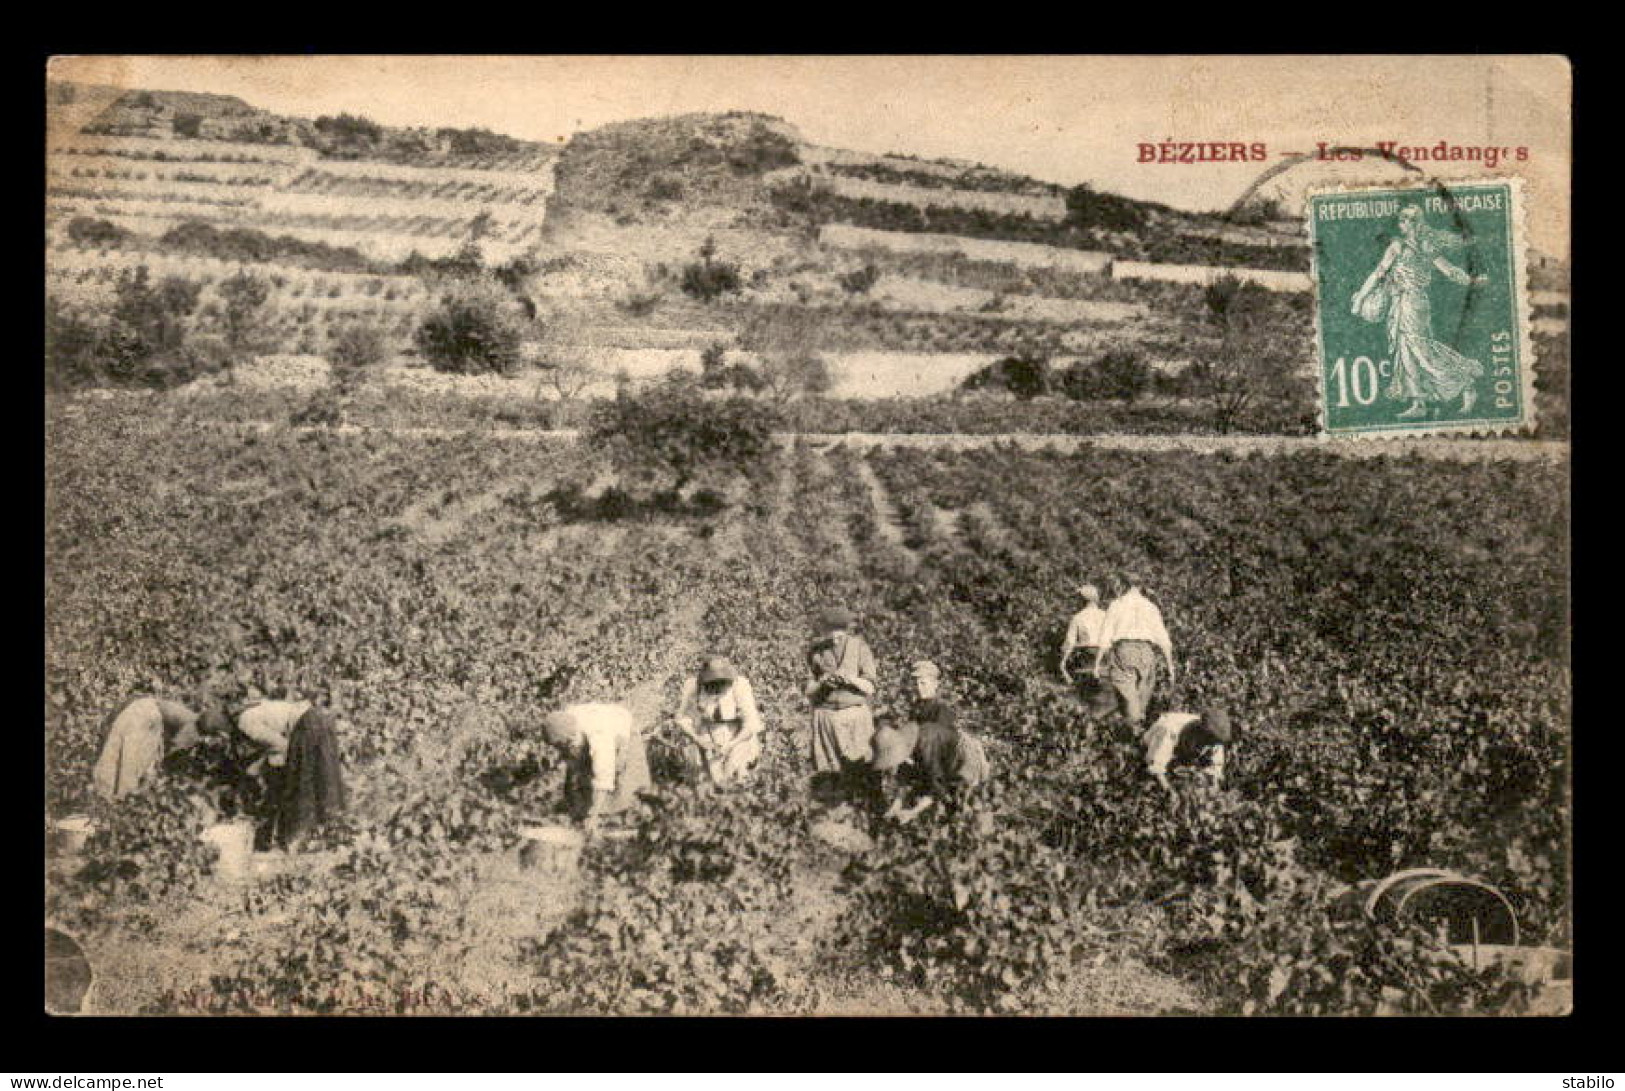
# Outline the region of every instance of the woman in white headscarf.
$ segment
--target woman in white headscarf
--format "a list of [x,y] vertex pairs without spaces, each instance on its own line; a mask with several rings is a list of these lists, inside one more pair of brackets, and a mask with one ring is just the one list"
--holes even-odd
[[1425,416],[1428,403],[1448,403],[1459,397],[1463,414],[1472,410],[1478,396],[1473,383],[1485,373],[1481,362],[1465,356],[1434,337],[1429,289],[1435,271],[1464,286],[1486,284],[1487,277],[1470,275],[1443,256],[1443,251],[1464,245],[1460,237],[1426,226],[1420,206],[1410,205],[1401,210],[1398,219],[1400,237],[1391,241],[1382,259],[1353,297],[1352,311],[1369,322],[1386,322],[1393,372],[1386,394],[1393,400],[1408,400],[1411,404],[1396,416],[1407,420]]

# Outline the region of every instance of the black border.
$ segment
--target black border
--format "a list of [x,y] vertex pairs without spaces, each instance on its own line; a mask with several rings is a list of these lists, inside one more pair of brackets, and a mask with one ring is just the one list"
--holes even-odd
[[[636,1071],[700,1071],[726,1069],[929,1071],[1048,1070],[1153,1071],[1565,1071],[1580,1075],[1617,1068],[1618,1052],[1600,1049],[1605,1029],[1611,1029],[1618,949],[1607,877],[1617,856],[1602,798],[1618,762],[1619,726],[1599,715],[1607,606],[1571,594],[1574,621],[1576,724],[1586,723],[1574,748],[1576,945],[1582,952],[1574,1015],[1560,1019],[1309,1020],[1305,1019],[961,1019],[950,1024],[918,1019],[551,1020],[487,1019],[61,1019],[42,1015],[33,985],[39,932],[20,895],[9,899],[19,934],[28,936],[19,981],[9,993],[11,1043],[5,1067],[13,1072],[346,1070],[350,1071],[517,1070],[595,1066]],[[1597,506],[1573,511],[1573,585],[1601,557],[1602,482],[1611,468],[1595,431],[1621,371],[1612,357],[1584,352],[1594,328],[1583,316],[1572,334],[1583,363],[1573,408],[1573,499],[1591,487]],[[40,67],[51,52],[112,52],[89,46],[84,37],[108,32],[99,20],[77,37],[13,61],[22,89],[12,101],[44,104]],[[43,418],[28,410],[31,427],[9,430],[43,502]],[[6,793],[32,856],[41,746],[39,764],[13,763],[33,789]],[[1585,130],[1592,63],[1566,50],[1573,63],[1576,137]],[[38,541],[41,628],[21,635],[40,669],[15,690],[30,693],[43,672],[43,542]],[[1581,210],[1593,159],[1575,148],[1573,224],[1591,225]],[[653,52],[635,31],[589,52]],[[717,45],[690,22],[685,52],[717,52]],[[949,52],[928,34],[921,40],[891,40],[892,49]],[[1570,261],[1575,281],[1593,253],[1576,232]],[[1412,15],[1372,11],[1385,33],[1410,22]],[[980,22],[990,16],[941,9],[940,20]],[[259,45],[259,52],[315,52],[309,44]],[[1488,12],[1458,9],[1438,16],[1480,22]],[[456,49],[441,41],[444,52],[504,52],[499,44]],[[38,234],[12,250],[33,259]],[[151,52],[180,52],[173,41],[147,44]],[[41,373],[21,359],[38,391],[43,398]],[[1212,52],[1211,44],[1185,42],[1183,52]],[[683,17],[713,24],[704,13],[685,8]],[[1048,19],[1041,9],[1028,9],[1021,20]],[[997,50],[995,42],[977,41],[977,52]],[[478,21],[508,17],[488,8]],[[1460,52],[1469,42],[1458,41],[1440,52]],[[445,19],[424,12],[423,23],[442,24]],[[1506,52],[1532,51],[1528,39]],[[43,287],[29,291],[43,304]]]

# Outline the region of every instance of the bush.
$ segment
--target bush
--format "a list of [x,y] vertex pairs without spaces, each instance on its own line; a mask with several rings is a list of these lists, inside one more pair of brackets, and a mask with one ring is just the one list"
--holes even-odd
[[331,337],[327,357],[337,374],[347,379],[368,368],[384,363],[392,356],[395,346],[388,330],[376,324],[365,322],[347,324]]
[[1088,229],[1137,232],[1145,226],[1146,217],[1143,206],[1131,200],[1112,194],[1095,192],[1088,184],[1081,184],[1068,191],[1065,198],[1067,224]]
[[107,332],[86,315],[54,298],[48,298],[46,302],[44,344],[46,387],[58,391],[93,384],[101,377],[100,360]]
[[230,261],[263,262],[291,258],[308,265],[333,271],[391,272],[387,267],[376,266],[353,247],[337,247],[287,236],[271,236],[251,228],[218,229],[205,221],[187,220],[169,229],[159,240],[161,247],[185,253],[194,253]]
[[794,142],[780,134],[764,128],[758,128],[747,138],[730,151],[728,157],[729,165],[735,172],[743,174],[761,174],[799,164],[800,158]]
[[492,275],[510,291],[518,292],[528,278],[539,272],[539,265],[533,254],[517,254],[507,262],[492,268]]
[[839,276],[839,282],[846,291],[853,294],[867,294],[879,279],[879,271],[875,264],[871,262],[860,269]]
[[625,394],[594,407],[584,439],[588,447],[605,457],[615,469],[637,483],[680,490],[703,478],[738,474],[754,478],[771,470],[775,448],[773,434],[781,424],[779,413],[761,403],[743,398],[709,399],[694,390],[670,385],[637,395]]
[[1117,400],[1132,402],[1151,389],[1153,382],[1152,370],[1140,354],[1133,350],[1112,350],[1094,362],[1077,361],[1059,377],[1059,386],[1066,396],[1075,400]]
[[45,362],[47,386],[54,390],[107,383],[167,388],[220,368],[224,364],[205,337],[196,336],[188,320],[197,311],[202,285],[173,275],[153,285],[146,265],[121,272],[115,287],[115,302],[110,314],[96,317],[48,297],[45,318]]
[[684,194],[684,189],[680,182],[675,179],[657,175],[649,184],[645,191],[646,200],[653,202],[680,200]]
[[681,289],[687,294],[704,302],[711,302],[726,293],[736,293],[741,289],[742,283],[737,263],[714,261],[715,245],[713,240],[707,239],[700,249],[700,260],[684,266],[680,282]]
[[73,217],[68,225],[67,234],[70,240],[77,244],[101,246],[116,246],[122,244],[129,236],[129,232],[108,220],[83,216]]
[[371,150],[380,142],[383,136],[382,126],[366,118],[347,114],[335,116],[322,116],[317,118],[314,125],[319,150],[329,155],[359,155]]
[[415,335],[415,345],[434,368],[443,371],[461,374],[511,374],[519,368],[522,330],[506,299],[488,287],[477,283],[467,283],[447,292],[437,307],[426,316]]
[[219,292],[225,303],[223,317],[224,339],[229,350],[239,358],[255,354],[266,349],[265,313],[271,292],[271,283],[266,279],[244,271],[240,271],[220,283]]
[[1052,383],[1051,367],[1048,359],[1037,354],[1023,352],[997,361],[968,376],[962,383],[962,389],[970,391],[1004,391],[1021,398],[1030,398],[1049,393]]
[[1279,198],[1257,198],[1230,212],[1227,218],[1232,223],[1245,226],[1259,226],[1285,218]]

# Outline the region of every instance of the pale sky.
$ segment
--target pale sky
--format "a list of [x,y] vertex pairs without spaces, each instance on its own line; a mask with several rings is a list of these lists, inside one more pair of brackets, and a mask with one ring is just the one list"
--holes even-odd
[[[1486,169],[1483,163],[1419,163],[1432,176],[1444,178],[1518,174],[1526,179],[1532,245],[1559,258],[1568,254],[1572,79],[1565,59],[1552,57],[857,57],[853,56],[723,57],[424,57],[71,57],[52,62],[52,77],[158,90],[228,93],[274,113],[306,117],[350,111],[390,125],[480,126],[530,140],[556,140],[612,121],[695,111],[755,110],[784,117],[811,142],[856,150],[975,160],[1066,185],[1087,181],[1101,189],[1199,211],[1227,207],[1285,152],[1312,152],[1316,141],[1359,147],[1392,140],[1404,145],[1465,144],[1529,149],[1529,158]],[[1140,164],[1138,144],[1164,141],[1266,142],[1267,163]],[[1284,179],[1289,201],[1308,183],[1384,181],[1401,176],[1391,164],[1367,163],[1295,167]]]

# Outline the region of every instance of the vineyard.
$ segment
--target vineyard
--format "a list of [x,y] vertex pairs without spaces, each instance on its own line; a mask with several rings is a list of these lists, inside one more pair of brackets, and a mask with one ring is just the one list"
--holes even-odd
[[[1195,456],[1181,451],[872,450],[797,444],[692,509],[581,502],[605,484],[598,466],[561,440],[203,427],[181,403],[77,398],[47,403],[46,678],[49,815],[88,808],[100,825],[78,864],[49,876],[47,918],[83,938],[99,971],[98,1010],[119,1012],[722,1013],[1451,1013],[1504,1011],[1521,987],[1492,973],[1474,973],[1417,936],[1376,932],[1347,910],[1348,885],[1405,866],[1454,867],[1496,883],[1513,901],[1527,942],[1568,946],[1568,485],[1566,465],[1297,453]],[[247,688],[332,691],[354,801],[348,825],[325,850],[245,888],[212,878],[198,773],[172,772],[113,812],[87,798],[106,713],[130,692],[153,686],[227,705]],[[986,744],[995,775],[965,819],[877,829],[872,849],[853,853],[820,841],[806,787],[802,653],[812,610],[834,599],[855,607],[880,658],[882,704],[901,706],[905,664],[927,655],[945,667],[949,696]],[[1127,565],[1164,605],[1183,670],[1167,702],[1224,705],[1242,730],[1225,792],[1179,782],[1173,801],[1148,784],[1128,740],[1089,724],[1052,662],[1078,580]],[[519,829],[554,809],[561,773],[537,732],[544,711],[572,700],[625,700],[650,736],[658,783],[630,838],[594,843],[576,876],[544,881],[513,866]],[[719,798],[676,784],[660,754],[680,674],[714,649],[751,675],[771,734],[762,767],[747,788]]]

